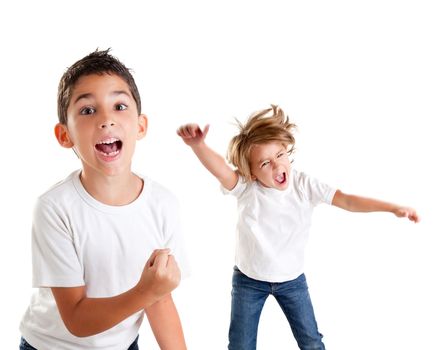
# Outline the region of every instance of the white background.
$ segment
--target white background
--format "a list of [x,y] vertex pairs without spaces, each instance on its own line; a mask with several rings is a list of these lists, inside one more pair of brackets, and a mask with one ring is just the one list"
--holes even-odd
[[[189,349],[226,349],[234,249],[235,201],[220,194],[218,183],[200,165],[191,152],[175,134],[176,127],[187,122],[211,123],[209,143],[223,155],[234,132],[233,117],[243,120],[251,113],[272,103],[279,104],[298,126],[295,167],[345,191],[415,206],[423,218],[417,225],[385,213],[353,214],[323,205],[316,209],[307,256],[306,272],[318,321],[328,349],[339,350],[434,349],[437,307],[436,255],[437,229],[434,201],[437,194],[435,180],[437,96],[437,7],[434,1],[371,0],[365,1],[101,1],[26,1],[2,2],[0,27],[1,169],[0,274],[1,278],[0,321],[2,349],[17,349],[19,340],[18,324],[31,296],[30,222],[35,197],[80,165],[73,153],[58,146],[52,132],[56,120],[56,91],[59,78],[69,65],[97,48],[113,48],[112,53],[132,69],[142,97],[144,111],[149,117],[149,134],[138,145],[134,168],[169,187],[181,201],[186,239],[192,266],[192,276],[183,282],[175,294]],[[258,349],[297,349],[286,320],[273,298],[267,301],[259,327]],[[140,337],[141,349],[158,349],[145,322]]]

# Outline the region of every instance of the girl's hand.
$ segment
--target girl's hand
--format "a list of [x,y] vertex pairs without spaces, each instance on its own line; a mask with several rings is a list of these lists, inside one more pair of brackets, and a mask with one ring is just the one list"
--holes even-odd
[[420,219],[415,209],[408,207],[399,207],[394,210],[394,214],[398,217],[407,217],[409,220],[414,222],[417,223],[421,220]]
[[207,134],[209,129],[209,125],[204,126],[206,127],[202,131],[198,124],[185,124],[177,129],[177,135],[179,135],[188,146],[194,146],[199,144],[203,142]]

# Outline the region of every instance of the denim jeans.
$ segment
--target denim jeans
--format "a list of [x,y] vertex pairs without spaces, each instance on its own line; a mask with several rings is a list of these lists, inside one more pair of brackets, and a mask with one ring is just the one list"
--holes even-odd
[[232,284],[232,296],[231,319],[229,331],[229,350],[256,350],[257,333],[260,316],[262,309],[267,298],[270,294],[274,296],[284,313],[289,323],[294,336],[301,350],[324,350],[325,347],[322,341],[322,335],[318,331],[313,309],[304,273],[294,280],[278,283],[272,283],[260,281],[250,278],[245,275],[235,267],[234,270]]
[[[22,337],[21,340],[19,348],[19,350],[38,350],[29,344],[28,344],[26,340]],[[131,344],[127,350],[139,350],[138,343],[138,335],[137,337],[133,343]]]
[[21,337],[20,346],[19,345],[19,350],[37,350],[37,349],[33,347],[28,343],[27,342],[23,337]]

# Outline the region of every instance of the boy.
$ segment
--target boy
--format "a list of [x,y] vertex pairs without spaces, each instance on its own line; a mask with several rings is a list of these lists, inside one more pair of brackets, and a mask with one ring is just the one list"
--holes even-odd
[[378,200],[345,194],[291,168],[288,156],[293,150],[295,141],[292,133],[293,125],[278,106],[273,107],[254,113],[244,126],[240,124],[240,132],[229,142],[228,159],[237,169],[232,169],[221,156],[207,146],[204,141],[208,131],[208,126],[202,131],[197,124],[188,124],[180,127],[177,133],[192,149],[201,162],[221,183],[224,193],[229,193],[237,197],[239,212],[237,230],[236,265],[233,272],[232,291],[231,322],[229,330],[229,350],[252,350],[256,348],[257,331],[260,315],[266,298],[271,294],[276,298],[286,316],[300,349],[321,350],[325,348],[318,330],[303,270],[304,250],[308,237],[312,211],[317,204],[324,202],[347,210],[360,212],[383,211],[391,212],[400,217],[407,217],[417,223],[418,217],[414,209],[384,202]]
[[78,61],[63,74],[58,89],[58,112],[59,122],[55,127],[56,138],[62,147],[72,148],[81,161],[82,167],[39,197],[35,208],[32,233],[33,286],[38,288],[20,325],[22,336],[20,349],[103,349],[107,350],[138,349],[138,332],[145,313],[161,349],[186,349],[183,333],[177,311],[170,292],[179,284],[181,274],[175,259],[185,268],[185,258],[182,245],[176,201],[172,194],[156,183],[131,171],[131,163],[136,143],[146,135],[148,119],[141,112],[141,100],[136,84],[129,70],[107,50],[94,52]]

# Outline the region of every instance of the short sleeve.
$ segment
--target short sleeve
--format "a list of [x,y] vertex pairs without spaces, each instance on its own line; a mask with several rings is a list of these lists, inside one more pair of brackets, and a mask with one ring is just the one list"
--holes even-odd
[[239,175],[237,183],[232,190],[228,190],[224,187],[221,184],[220,188],[223,194],[226,195],[230,194],[236,197],[239,197],[246,189],[248,185],[248,184],[241,175]]
[[314,206],[322,203],[331,204],[336,191],[336,189],[320,181],[319,180],[304,173],[299,173],[299,180],[300,188],[304,195],[310,203]]
[[32,229],[32,255],[33,287],[71,287],[84,285],[83,271],[75,248],[73,233],[69,229],[68,218],[63,216],[55,205],[40,198],[35,205]]

